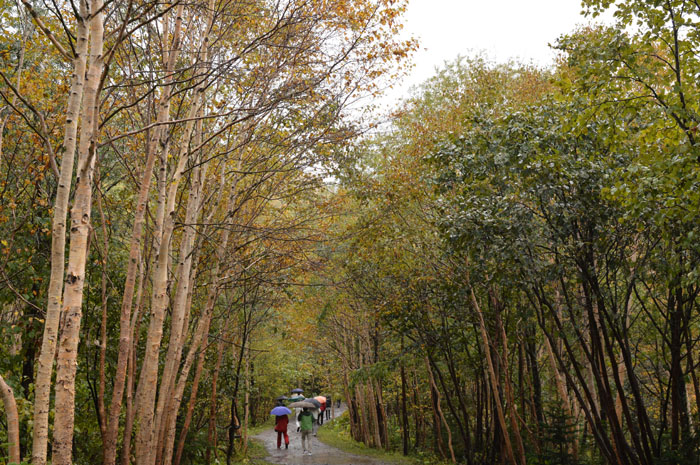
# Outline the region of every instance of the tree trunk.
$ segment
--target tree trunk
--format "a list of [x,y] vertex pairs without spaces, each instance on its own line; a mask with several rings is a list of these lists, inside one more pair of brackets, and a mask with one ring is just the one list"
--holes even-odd
[[178,444],[173,462],[173,465],[180,465],[190,425],[192,420],[197,398],[199,383],[203,369],[205,359],[207,342],[206,339],[203,343],[203,347],[200,348],[194,377],[192,385],[191,392],[184,421],[180,434]]
[[365,398],[359,383],[355,387],[355,396],[357,403],[359,430],[361,433],[361,441],[367,445],[371,445],[372,441],[368,425],[367,418],[363,414],[368,415],[367,410],[367,405],[364,398]]
[[[210,322],[219,292],[218,282],[220,266],[227,249],[230,232],[230,228],[226,228],[222,231],[220,241],[216,251],[216,262],[210,274],[213,282],[210,286],[205,309],[198,327],[197,334],[193,341],[184,366],[182,372],[175,399],[181,399],[185,381],[189,370],[188,361],[193,358],[199,346],[206,345]],[[210,418],[208,436],[211,440],[212,433],[215,429],[216,384],[223,350],[223,343],[221,339],[217,345],[219,349],[217,357],[217,361],[212,382],[212,412]],[[175,461],[177,465],[181,458],[187,431],[187,426],[183,427]],[[193,385],[193,393],[190,397],[196,397],[196,388],[199,377],[196,373]],[[233,208],[233,195],[223,210],[230,214],[229,207]],[[201,349],[200,358],[197,370],[201,370],[205,349]],[[172,419],[171,429],[173,434],[172,441],[174,441],[174,419]],[[207,463],[209,463],[209,449],[207,449]],[[192,418],[188,407],[188,418]],[[179,402],[174,409],[179,409]],[[193,409],[192,400],[190,403]],[[186,418],[186,425],[189,425]]]
[[[409,446],[409,427],[406,396],[406,379],[404,363],[402,357],[400,364],[401,390],[401,402],[402,424],[402,451],[404,456],[408,456]],[[404,345],[403,337],[402,335],[401,344],[401,353],[403,357]]]
[[17,406],[12,388],[7,384],[2,376],[0,376],[0,393],[4,406],[7,422],[7,429],[9,457],[10,463],[18,464],[21,462],[20,451],[19,420]]
[[212,382],[210,404],[207,439],[207,449],[205,455],[205,463],[208,465],[211,463],[211,452],[214,451],[214,458],[217,459],[217,433],[216,428],[217,406],[217,390],[218,378],[223,357],[224,347],[222,338],[217,343],[217,358],[212,377]]
[[[109,247],[109,243],[106,224],[106,220],[102,203],[102,196],[98,195],[97,202],[101,220],[102,240],[101,260],[102,264],[101,295],[101,304],[102,310],[100,326],[99,374],[99,385],[97,397],[98,409],[98,417],[102,441],[105,442],[106,438],[106,426],[105,405],[104,401],[106,380],[105,369],[106,362],[107,340],[108,301],[107,288],[108,275],[107,270],[107,260]],[[99,166],[98,168],[98,177],[99,175]]]
[[[563,404],[564,410],[572,419],[574,414],[572,407],[566,388],[564,380],[557,366],[556,359],[554,355],[553,350],[548,338],[544,338],[545,347],[547,351],[550,362],[550,366],[554,376],[556,387]],[[578,454],[578,438],[575,437],[573,443],[571,446],[571,452],[574,458],[577,458]]]
[[366,398],[369,411],[369,416],[371,421],[373,436],[373,440],[375,448],[381,448],[383,447],[380,429],[377,400],[372,380],[369,378],[365,386],[367,393]]
[[[176,27],[173,33],[173,40],[168,53],[163,91],[158,103],[158,111],[155,123],[162,123],[154,128],[146,148],[146,163],[142,174],[135,208],[135,212],[129,249],[129,258],[127,266],[120,317],[120,334],[117,365],[114,378],[114,385],[110,408],[107,434],[103,452],[103,459],[104,465],[114,465],[116,458],[116,449],[119,425],[119,418],[123,397],[129,353],[131,345],[130,341],[133,334],[131,323],[131,312],[134,295],[138,265],[148,200],[155,161],[160,150],[166,149],[160,143],[165,127],[163,123],[169,120],[170,100],[171,102],[173,72],[180,49],[181,37],[181,20],[176,22]],[[178,8],[178,14],[182,16],[183,3]],[[164,22],[168,22],[167,14]]]
[[[211,314],[207,312],[201,316],[201,317],[191,344],[173,395],[172,401],[168,405],[167,425],[165,426],[163,464],[171,464],[172,460],[175,438],[177,414],[180,408],[189,373],[193,365],[198,352],[201,352],[200,360],[205,352],[203,346],[206,342],[206,338],[208,333],[211,319]],[[199,381],[199,374],[195,372],[195,378],[193,381],[191,395],[193,403],[196,398],[197,389],[197,385]],[[189,417],[191,420],[191,413],[188,408]],[[190,421],[186,419],[185,422],[187,425]],[[198,364],[198,368],[201,368],[201,364]]]
[[450,428],[448,424],[442,411],[440,393],[436,384],[432,371],[428,357],[426,356],[424,359],[431,387],[435,393],[436,399],[437,414],[444,425],[447,433],[448,439],[448,447],[450,454],[450,458],[453,463],[456,463],[456,458],[454,452],[452,441],[452,433]]
[[38,358],[34,392],[33,419],[32,459],[33,465],[45,465],[47,457],[48,430],[51,384],[61,310],[64,271],[65,265],[66,221],[76,148],[78,123],[80,119],[80,112],[87,59],[89,36],[89,29],[86,21],[87,11],[86,0],[80,0],[80,16],[76,23],[77,33],[71,87],[68,96],[60,172],[54,204],[54,210],[52,222],[51,249],[51,267],[44,329],[40,354]]
[[244,418],[242,436],[242,454],[244,457],[247,453],[248,445],[248,429],[250,417],[250,348],[245,353],[245,384],[244,407]]
[[155,419],[155,431],[157,435],[157,442],[153,445],[157,446],[156,463],[162,463],[159,459],[162,452],[168,415],[177,415],[177,411],[173,412],[169,409],[175,387],[177,368],[180,364],[185,335],[185,325],[189,315],[191,300],[191,291],[196,270],[192,270],[196,230],[194,226],[201,210],[199,172],[201,168],[197,165],[192,173],[193,184],[188,198],[185,224],[192,225],[186,229],[181,243],[177,273],[178,279],[171,314],[171,328],[164,368],[162,374]]
[[434,452],[443,460],[447,460],[447,455],[445,452],[443,444],[441,422],[438,411],[439,407],[438,398],[436,391],[432,384],[429,383],[431,398],[431,409],[433,420],[432,424],[433,428],[433,439],[434,443],[433,448]]
[[[515,400],[512,391],[512,384],[510,376],[508,349],[508,342],[505,330],[498,307],[499,306],[494,296],[494,307],[496,310],[497,323],[499,328],[502,341],[503,351],[503,374],[505,381],[505,388],[506,400],[508,404],[511,427],[516,443],[520,457],[521,464],[526,465],[526,459],[524,447],[521,436]],[[503,432],[507,434],[507,429]]]
[[88,239],[91,229],[90,223],[94,169],[97,157],[97,134],[100,81],[104,66],[103,55],[104,12],[102,0],[93,0],[89,11],[97,12],[90,18],[90,64],[87,75],[79,147],[79,156],[76,188],[73,207],[71,211],[71,226],[70,245],[63,304],[63,310],[65,321],[60,340],[57,364],[55,413],[53,450],[53,465],[68,465],[72,463],[72,450],[74,419],[75,380],[77,365],[77,351],[79,341]]
[[497,417],[503,436],[507,459],[514,465],[517,465],[513,451],[501,402],[500,395],[498,390],[499,382],[496,376],[490,349],[490,343],[482,312],[473,289],[469,283],[469,285],[472,303],[477,314],[484,351],[491,383],[492,392],[497,414]]
[[381,428],[382,428],[381,435],[384,442],[384,447],[387,451],[390,450],[389,436],[388,429],[388,416],[383,398],[382,385],[380,381],[376,381],[375,384],[376,394],[377,398],[380,422]]
[[154,272],[151,311],[151,318],[147,338],[142,370],[143,374],[137,389],[137,415],[139,426],[136,437],[136,460],[138,465],[153,465],[156,457],[157,433],[154,408],[156,389],[158,378],[158,364],[165,314],[168,304],[168,296],[167,292],[168,282],[169,260],[172,236],[175,224],[175,206],[179,184],[185,172],[187,162],[189,158],[189,143],[191,139],[194,127],[194,117],[198,111],[201,100],[201,95],[197,94],[191,107],[184,133],[177,165],[173,178],[169,184],[166,211],[162,235],[156,261],[156,268]]
[[350,386],[348,374],[347,361],[343,359],[343,378],[344,394],[346,402],[349,419],[350,429],[350,433],[351,437],[355,440],[359,440],[359,435],[357,422],[356,415],[356,408],[352,400],[352,395],[349,386]]
[[[146,276],[146,271],[142,269],[137,290],[136,301],[136,306],[130,322],[130,337],[131,341],[128,355],[129,359],[127,368],[126,391],[126,402],[125,421],[122,450],[121,465],[129,465],[131,462],[131,441],[135,414],[133,402],[133,397],[134,381],[136,378],[136,349],[138,345],[139,334],[138,331],[141,314],[141,310],[143,306],[144,290]],[[142,265],[145,265],[145,260],[140,260]]]

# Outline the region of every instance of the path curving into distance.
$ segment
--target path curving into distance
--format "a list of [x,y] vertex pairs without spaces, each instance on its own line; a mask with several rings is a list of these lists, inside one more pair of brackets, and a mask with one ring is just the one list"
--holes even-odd
[[[282,465],[389,465],[388,463],[368,457],[347,453],[318,441],[316,437],[312,437],[312,456],[303,455],[301,440],[301,434],[297,432],[294,420],[290,414],[289,428],[288,432],[290,440],[289,449],[285,449],[283,443],[281,449],[276,448],[277,433],[271,427],[253,437],[258,440],[262,441],[268,453],[266,460],[272,463]],[[347,407],[343,403],[340,408],[335,410],[336,417],[342,414]],[[327,420],[321,428],[325,427],[331,420]]]

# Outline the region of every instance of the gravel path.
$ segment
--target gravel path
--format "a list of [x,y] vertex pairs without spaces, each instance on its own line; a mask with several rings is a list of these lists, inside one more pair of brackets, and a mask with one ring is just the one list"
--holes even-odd
[[[297,433],[293,415],[290,415],[290,419],[288,432],[290,440],[289,449],[285,449],[283,443],[281,449],[276,448],[277,433],[271,428],[255,436],[258,440],[262,441],[269,455],[265,459],[273,464],[288,465],[387,465],[386,463],[367,457],[347,453],[322,443],[316,437],[312,437],[312,456],[303,455],[301,440],[301,434]],[[336,418],[345,411],[345,404],[342,404],[340,409],[335,409]],[[328,424],[328,419],[320,429]]]

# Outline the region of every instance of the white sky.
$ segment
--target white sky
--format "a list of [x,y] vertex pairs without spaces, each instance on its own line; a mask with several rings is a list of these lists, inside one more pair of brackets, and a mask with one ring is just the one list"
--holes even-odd
[[453,60],[459,55],[473,55],[484,51],[489,59],[500,62],[516,59],[544,66],[551,64],[555,55],[548,45],[555,42],[559,35],[572,31],[578,25],[587,23],[588,19],[581,16],[580,0],[410,0],[405,19],[404,33],[417,37],[420,43],[420,50],[414,54],[415,67],[402,84],[387,92],[387,100],[395,101],[406,95],[410,87],[422,82],[434,74],[435,67],[439,67],[447,60]]

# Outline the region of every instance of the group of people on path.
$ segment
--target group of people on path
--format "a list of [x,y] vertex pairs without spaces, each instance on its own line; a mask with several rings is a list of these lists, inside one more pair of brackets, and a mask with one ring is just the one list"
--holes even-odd
[[[277,407],[285,407],[285,401],[291,401],[290,407],[294,407],[297,431],[301,433],[301,438],[303,455],[312,455],[311,435],[316,436],[314,425],[323,425],[324,417],[331,420],[331,410],[332,400],[330,396],[325,397],[321,396],[314,397],[315,403],[321,405],[315,409],[308,406],[296,407],[293,404],[312,400],[304,398],[302,389],[296,389],[292,390],[293,397],[289,398],[285,396],[277,397],[277,405],[273,411],[273,415]],[[274,431],[277,432],[277,448],[281,449],[282,439],[284,439],[285,449],[289,447],[289,437],[288,432],[289,414],[276,415]]]

